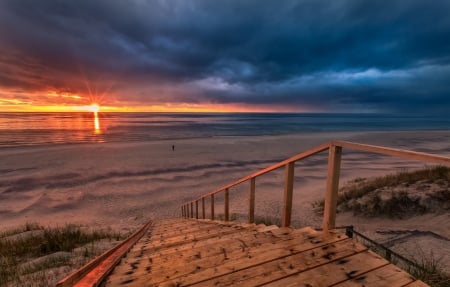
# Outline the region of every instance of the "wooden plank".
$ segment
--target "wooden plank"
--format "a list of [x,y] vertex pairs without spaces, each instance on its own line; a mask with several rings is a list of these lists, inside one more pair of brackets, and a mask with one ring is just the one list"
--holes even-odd
[[199,219],[199,211],[198,200],[195,200],[195,215],[196,219]]
[[270,283],[263,286],[287,286],[291,287],[298,286],[304,287],[305,286],[328,286],[342,282],[349,279],[353,278],[362,274],[389,264],[386,260],[370,251],[366,251],[342,259],[340,260],[331,262],[310,270],[293,275],[280,280],[277,279]]
[[[220,229],[223,227],[219,225],[189,225],[184,228],[185,229],[181,229],[167,230],[165,233],[164,230],[152,230],[153,234],[152,235],[152,243],[162,242],[166,242],[170,241],[175,238],[180,237],[184,237],[194,233],[207,231],[213,229]],[[233,227],[228,226],[224,226],[225,229],[229,229]]]
[[[233,236],[241,239],[246,237],[250,241],[255,239],[264,241],[263,237],[271,236],[278,240],[282,240],[286,238],[291,238],[301,233],[307,234],[315,232],[309,228],[304,228],[299,230],[289,229],[285,229],[281,232],[277,230],[276,234],[255,232],[255,225],[245,228],[241,225],[233,223],[215,222],[207,221],[203,222],[199,222],[188,220],[182,220],[182,222],[191,223],[196,223],[200,225],[220,225],[231,226],[238,229],[239,232],[227,235],[220,235],[220,236],[203,240],[190,242],[186,244],[162,249],[154,251],[145,249],[146,247],[148,238],[137,244],[122,262],[120,266],[115,269],[113,274],[108,278],[108,286],[123,286],[122,282],[129,282],[128,286],[142,286],[138,277],[148,274],[153,264],[159,265],[159,259],[166,260],[166,258],[172,258],[171,263],[181,254],[189,257],[189,253],[196,258],[192,252],[196,250],[201,250],[205,245],[216,246],[223,244],[228,245],[225,239],[229,236]],[[164,224],[157,224],[156,229],[166,230]],[[173,268],[173,262],[166,267]],[[173,226],[173,221],[169,223]],[[206,256],[204,253],[202,257]],[[152,264],[149,263],[151,259]]]
[[229,191],[227,188],[224,192],[224,219],[225,221],[229,221]]
[[[248,248],[243,250],[238,254],[227,255],[226,260],[215,261],[202,264],[194,264],[188,267],[182,276],[168,275],[172,279],[165,282],[165,284],[174,284],[175,286],[196,284],[203,281],[232,273],[238,270],[249,268],[258,265],[305,251],[339,241],[345,239],[332,234],[329,236],[320,237],[314,235],[312,240],[307,238],[288,240],[275,244],[263,244],[255,248]],[[188,266],[177,266],[177,274],[180,269]],[[151,282],[160,284],[163,282]]]
[[156,228],[152,228],[152,239],[155,243],[156,240],[162,239],[166,240],[170,238],[175,236],[186,235],[186,233],[188,233],[202,230],[210,228],[214,228],[219,227],[220,229],[220,225],[201,225],[195,222],[196,221],[190,221],[192,222],[187,222],[183,224],[178,225],[168,229],[167,228],[161,229]]
[[255,183],[255,179],[254,177],[250,179],[249,201],[249,212],[248,223],[254,223],[255,211],[255,188],[256,184]]
[[[179,263],[180,258],[171,254],[169,261],[164,264],[155,264],[159,260],[154,260],[157,255],[155,254],[159,250],[149,250],[147,246],[144,244],[129,254],[125,260],[123,265],[119,266],[114,272],[113,276],[108,279],[109,285],[121,285],[121,282],[129,282],[127,281],[140,282],[135,286],[142,286],[143,283],[139,280],[148,276],[153,272],[156,272],[158,276],[170,270],[174,270],[178,269],[175,263]],[[249,236],[248,241],[254,240],[255,236]],[[180,242],[185,245],[193,242]],[[145,256],[145,254],[153,254],[153,256]],[[161,271],[157,266],[163,266]],[[263,235],[265,233],[257,233]],[[145,283],[146,287],[149,284]],[[193,258],[198,258],[194,256]]]
[[[189,242],[185,242],[182,246],[177,246],[177,251],[181,253],[197,252],[197,250],[203,246],[208,245],[214,245],[218,246],[222,249],[223,246],[228,248],[227,243],[228,239],[233,239],[233,241],[236,237],[238,241],[247,246],[257,245],[258,246],[264,243],[270,242],[271,243],[279,243],[283,241],[289,241],[289,239],[292,244],[292,240],[317,240],[317,235],[308,228],[297,230],[293,230],[293,232],[278,234],[274,234],[271,232],[262,233],[255,230],[252,231],[248,229],[244,230],[240,230],[236,233],[228,234],[223,235],[222,238],[211,238],[210,244],[205,244],[206,240]],[[166,253],[167,248],[158,251],[158,253]],[[244,239],[250,243],[244,244]]]
[[285,180],[284,197],[283,201],[282,222],[282,227],[286,227],[290,226],[291,222],[292,206],[293,192],[294,174],[294,170],[295,162],[290,162],[292,163],[288,163],[285,167]]
[[[186,258],[190,256],[194,256],[198,259],[208,257],[210,253],[210,249],[215,249],[220,248],[219,254],[222,254],[222,246],[228,246],[230,240],[238,239],[242,244],[242,241],[248,242],[249,246],[258,245],[268,242],[288,240],[293,238],[291,236],[304,236],[300,234],[309,234],[309,232],[306,228],[305,230],[295,230],[295,232],[285,235],[277,236],[269,232],[264,233],[253,231],[248,231],[242,230],[236,233],[225,235],[220,238],[212,238],[200,241],[193,242],[169,248],[161,249],[156,252],[151,253],[147,252],[145,253],[148,254],[147,258],[151,259],[155,266],[159,264],[158,262],[178,261],[178,258]],[[130,256],[134,256],[134,253],[130,252]],[[198,255],[202,255],[199,258]]]
[[350,142],[342,141],[334,141],[330,144],[347,148],[376,153],[399,157],[427,162],[431,162],[446,165],[450,165],[450,157],[412,151],[407,150],[384,147]]
[[244,229],[239,229],[239,231],[235,233],[223,234],[216,238],[210,238],[199,241],[189,242],[183,245],[176,246],[172,247],[168,247],[163,249],[158,250],[158,254],[164,255],[176,252],[180,252],[184,253],[189,252],[197,248],[211,244],[222,245],[226,244],[225,241],[236,237],[239,238],[244,238],[248,236],[252,238],[258,239],[262,236],[272,237],[279,241],[289,240],[295,237],[304,236],[301,234],[313,234],[310,228],[305,228],[294,230],[289,230],[289,232],[279,232],[279,230],[272,230],[265,235],[263,234],[260,237],[259,233],[263,233],[252,228],[248,228]]
[[293,255],[245,269],[240,270],[226,275],[204,281],[193,286],[258,286],[275,280],[284,278],[290,274],[294,274],[308,270],[324,264],[331,261],[335,261],[354,254],[367,250],[363,245],[353,242],[351,238],[324,246],[316,248]]
[[425,283],[419,280],[417,280],[413,282],[406,285],[404,286],[407,287],[428,287],[430,286]]
[[214,208],[214,194],[211,194],[210,197],[211,213],[211,220],[214,220],[215,219]]
[[172,236],[168,238],[152,239],[152,243],[148,245],[148,249],[153,248],[162,248],[166,245],[180,244],[191,241],[196,241],[211,237],[218,236],[221,234],[232,233],[240,231],[235,228],[231,227],[217,226],[206,226],[201,229],[195,232],[187,232],[183,234],[179,234]]
[[[130,283],[126,286],[150,286],[151,282],[146,278],[150,276],[154,279],[159,276],[166,274],[171,271],[173,272],[172,276],[180,275],[180,271],[187,266],[196,266],[192,264],[202,264],[208,267],[211,259],[206,258],[202,255],[201,257],[194,256],[193,261],[185,260],[180,259],[175,252],[166,257],[170,259],[169,264],[158,264],[156,252],[150,252],[155,255],[149,257],[143,255],[150,253],[146,251],[145,253],[140,253],[130,254],[123,263],[127,266],[122,266],[115,271],[108,281],[108,286],[120,286],[122,282],[128,282],[133,281],[134,285]],[[313,235],[319,234],[310,228],[304,228],[299,230],[287,229],[283,232],[279,232],[275,235],[268,233],[254,233],[248,232],[247,240],[245,244],[258,246],[266,241],[273,245],[273,242],[279,242],[283,239],[286,240],[301,237],[307,240],[311,240],[311,233]],[[227,241],[220,245],[220,242],[214,242],[212,238],[209,248],[213,245],[220,248],[219,256],[223,257],[223,252],[221,247],[225,245],[227,256],[234,256],[235,253],[242,253],[242,246],[239,247],[239,251],[233,252],[229,251],[230,245]],[[189,249],[181,250],[178,254],[183,254],[187,251],[202,251],[195,244],[188,243],[183,245]],[[243,237],[237,237],[236,240],[239,245],[243,244]],[[262,238],[266,236],[268,240]],[[138,248],[141,252],[143,248]],[[201,244],[202,240],[197,242]],[[168,278],[162,278],[165,280]]]
[[354,287],[358,286],[373,287],[383,286],[396,287],[400,287],[412,282],[415,280],[412,276],[407,273],[399,268],[391,264],[390,264],[372,271],[353,278],[334,286],[345,287]]
[[60,287],[71,286],[95,286],[107,276],[126,253],[148,230],[151,224],[151,220],[121,243],[92,260],[79,269],[58,282],[56,286]]
[[195,246],[192,250],[181,252],[173,253],[166,255],[156,256],[152,257],[152,272],[157,273],[156,277],[167,273],[169,269],[175,269],[179,273],[183,272],[183,270],[192,270],[190,267],[186,268],[186,265],[205,266],[211,266],[220,265],[223,261],[228,261],[245,256],[245,251],[253,248],[257,248],[261,246],[265,246],[269,248],[276,244],[277,240],[263,233],[259,233],[257,238],[252,233],[252,236],[235,237],[221,242],[221,243],[216,242],[205,246]]
[[206,218],[205,203],[205,197],[202,197],[202,219],[205,219]]
[[339,181],[340,167],[342,148],[337,146],[332,145],[329,150],[328,167],[326,189],[325,201],[324,206],[323,227],[323,231],[327,232],[330,230],[335,228],[335,222],[337,206],[337,201]]

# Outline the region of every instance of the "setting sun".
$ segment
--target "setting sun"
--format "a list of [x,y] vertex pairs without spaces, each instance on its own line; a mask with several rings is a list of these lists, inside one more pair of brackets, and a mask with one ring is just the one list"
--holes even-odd
[[91,105],[86,107],[86,108],[88,111],[96,113],[99,112],[100,108],[100,106],[99,105],[94,103],[94,104]]

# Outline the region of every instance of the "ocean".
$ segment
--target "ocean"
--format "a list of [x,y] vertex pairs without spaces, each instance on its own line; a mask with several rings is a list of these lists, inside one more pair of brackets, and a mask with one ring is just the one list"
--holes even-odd
[[450,118],[442,116],[397,116],[382,114],[332,114],[304,113],[300,114],[280,113],[100,113],[96,115],[92,113],[0,113],[0,147],[9,147],[60,144],[148,141],[171,139],[198,138],[224,136],[240,136],[277,135],[295,133],[354,131],[390,131],[433,130],[450,130]]

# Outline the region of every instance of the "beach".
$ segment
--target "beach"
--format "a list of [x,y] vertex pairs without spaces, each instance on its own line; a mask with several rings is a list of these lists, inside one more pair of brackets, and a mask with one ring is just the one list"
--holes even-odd
[[[109,229],[125,234],[135,230],[149,220],[167,219],[181,216],[181,204],[196,198],[277,162],[332,140],[341,140],[410,150],[450,156],[450,135],[447,131],[398,132],[321,132],[278,135],[242,136],[222,136],[199,138],[117,143],[97,143],[42,145],[0,149],[0,230],[6,230],[30,223],[37,223],[44,226],[63,226],[67,224],[75,224],[94,229]],[[390,247],[404,255],[421,258],[435,258],[446,272],[450,272],[450,213],[429,213],[402,219],[370,218],[346,212],[337,214],[337,226],[354,225],[355,229],[381,242],[391,243]],[[328,153],[325,152],[295,163],[295,174],[292,219],[292,224],[297,227],[309,226],[319,229],[322,225],[322,216],[314,210],[313,203],[324,199],[325,191]],[[426,167],[428,163],[343,149],[341,166],[340,187],[357,178],[368,178]],[[284,168],[256,178],[255,213],[256,220],[280,224],[284,183]],[[249,181],[230,189],[230,213],[232,218],[243,222],[247,221]],[[216,196],[215,207],[216,218],[223,218],[223,194]],[[209,203],[206,199],[206,217],[210,216]]]
[[[147,220],[180,216],[180,204],[272,164],[323,143],[335,139],[407,149],[449,156],[450,135],[446,132],[349,132],[302,134],[267,136],[216,137],[131,143],[99,143],[11,148],[0,150],[1,193],[0,194],[1,229],[36,221],[42,224],[80,223],[95,226],[108,226],[121,230],[133,229]],[[327,153],[323,153],[296,164],[296,178],[294,186],[294,221],[319,226],[320,220],[311,209],[311,202],[324,198]],[[357,153],[344,150],[341,174],[341,184],[353,178],[376,176],[401,170],[423,167],[425,163],[364,153]],[[256,213],[277,212],[281,201],[284,175],[280,171],[257,179],[256,200]],[[231,211],[239,214],[246,212],[246,183],[230,191]]]

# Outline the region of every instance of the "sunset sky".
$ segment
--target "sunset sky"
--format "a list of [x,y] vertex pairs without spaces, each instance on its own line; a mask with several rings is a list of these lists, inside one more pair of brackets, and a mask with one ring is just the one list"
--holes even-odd
[[157,1],[135,0],[122,1],[100,0],[55,1],[45,0],[0,0],[0,111],[63,111],[83,109],[95,102],[102,106],[105,111],[264,111],[319,112],[375,112],[417,114],[449,114],[450,97],[450,0],[339,1],[301,0],[297,1],[231,0],[222,1],[172,0]]

